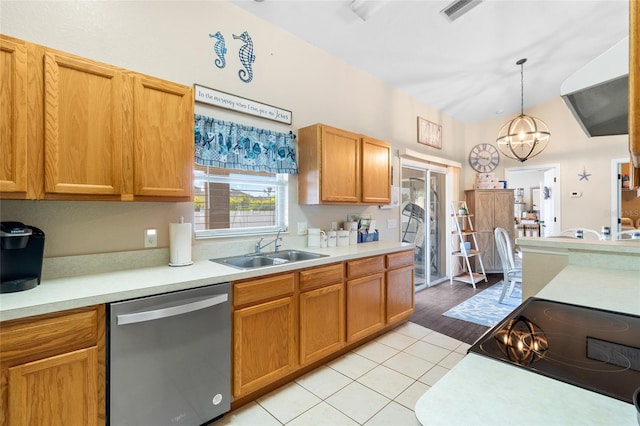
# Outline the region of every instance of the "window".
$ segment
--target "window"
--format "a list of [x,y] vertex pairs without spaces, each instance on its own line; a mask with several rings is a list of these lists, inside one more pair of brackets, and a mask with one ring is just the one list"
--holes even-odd
[[287,210],[288,174],[246,171],[194,165],[194,228],[196,238],[204,238],[261,234],[286,229],[288,225]]

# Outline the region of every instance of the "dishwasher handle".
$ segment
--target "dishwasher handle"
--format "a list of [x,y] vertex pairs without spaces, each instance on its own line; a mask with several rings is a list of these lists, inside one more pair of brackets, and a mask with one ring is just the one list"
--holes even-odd
[[220,304],[226,302],[228,299],[228,294],[221,294],[216,296],[194,302],[153,310],[134,313],[117,315],[117,325],[123,325],[144,322],[180,315],[196,311]]

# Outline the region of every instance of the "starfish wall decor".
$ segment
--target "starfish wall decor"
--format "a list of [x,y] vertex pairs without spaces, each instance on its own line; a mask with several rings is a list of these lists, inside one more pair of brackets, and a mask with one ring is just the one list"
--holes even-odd
[[588,177],[592,175],[586,172],[586,168],[583,167],[583,172],[577,175],[581,178],[579,179],[580,181],[584,180],[588,181],[589,180]]

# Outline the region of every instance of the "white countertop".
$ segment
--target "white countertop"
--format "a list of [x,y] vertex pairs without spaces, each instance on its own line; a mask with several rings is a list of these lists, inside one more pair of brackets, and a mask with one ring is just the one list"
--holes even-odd
[[158,294],[224,282],[238,280],[327,264],[410,249],[414,245],[405,243],[381,241],[342,247],[317,249],[299,248],[299,250],[329,255],[326,257],[249,270],[242,270],[205,260],[196,261],[193,265],[179,267],[161,266],[127,270],[90,275],[44,280],[36,288],[20,292],[0,294],[0,321],[26,317],[34,315]]
[[[421,397],[415,405],[416,418],[424,425],[496,425],[507,424],[530,425],[637,425],[635,407],[631,404],[555,380],[493,359],[470,353]],[[640,276],[637,271],[594,268],[573,265],[569,265],[558,274],[537,296],[542,298],[640,315]]]
[[640,255],[640,240],[625,239],[621,240],[609,240],[605,241],[599,240],[556,237],[545,238],[531,237],[521,237],[517,239],[517,244],[522,248],[569,249],[579,251],[585,251],[607,253],[613,253],[617,255]]

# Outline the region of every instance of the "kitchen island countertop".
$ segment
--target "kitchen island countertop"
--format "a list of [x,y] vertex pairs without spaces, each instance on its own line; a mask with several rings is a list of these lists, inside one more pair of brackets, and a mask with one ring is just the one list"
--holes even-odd
[[380,241],[342,247],[314,249],[286,247],[328,255],[321,258],[247,270],[242,270],[205,260],[199,260],[188,266],[172,267],[167,265],[95,274],[45,280],[35,288],[21,292],[0,294],[0,321],[20,318],[98,304],[107,303],[231,281],[284,272],[365,257],[379,255],[411,249],[414,245],[405,243]]
[[[594,424],[637,425],[635,409],[633,405],[516,367],[493,359],[470,353],[421,397],[415,405],[416,418],[424,425],[459,425],[463,424],[486,425],[508,424],[539,425]],[[536,297],[640,315],[640,281],[637,271],[594,268],[590,268],[579,265],[567,265]]]

